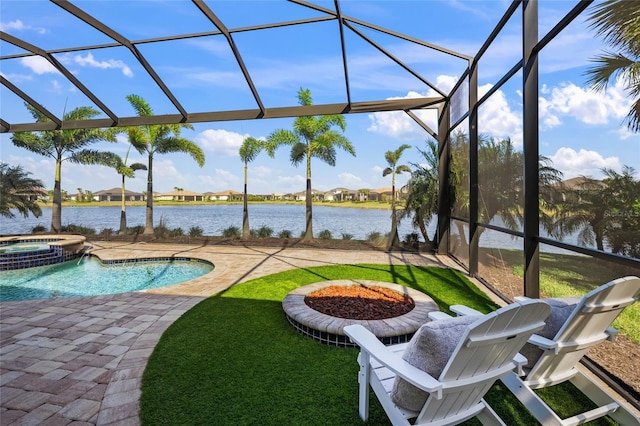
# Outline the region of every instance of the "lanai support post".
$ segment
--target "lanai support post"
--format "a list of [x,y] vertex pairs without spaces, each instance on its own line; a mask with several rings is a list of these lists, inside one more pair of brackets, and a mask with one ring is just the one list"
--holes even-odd
[[451,161],[450,142],[450,102],[448,99],[445,103],[440,105],[438,111],[438,126],[439,178],[438,207],[437,244],[437,253],[445,255],[449,254],[449,242],[451,215],[450,177],[450,165]]
[[474,60],[471,64],[469,79],[469,182],[469,271],[470,276],[478,276],[479,246],[478,218],[479,214],[478,210],[479,204],[479,193],[478,138],[478,62]]
[[535,49],[538,42],[538,0],[524,0],[523,5],[523,87],[523,138],[524,160],[524,295],[533,298],[538,298],[540,293],[539,282],[539,203],[538,199],[539,189],[539,170],[538,81],[538,53]]

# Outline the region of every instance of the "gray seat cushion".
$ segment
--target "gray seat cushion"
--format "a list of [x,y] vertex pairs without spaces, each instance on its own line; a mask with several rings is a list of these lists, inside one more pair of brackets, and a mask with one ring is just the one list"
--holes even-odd
[[[406,361],[412,365],[426,372],[434,378],[438,379],[461,338],[468,326],[480,318],[480,316],[462,316],[428,322],[421,326],[410,341],[402,357]],[[403,379],[396,377],[390,396],[393,402],[400,407],[418,412],[426,401],[428,394]]]
[[[569,297],[565,298],[554,298],[544,299],[544,301],[551,306],[551,312],[545,321],[545,327],[536,334],[549,339],[553,339],[557,334],[582,298],[580,297]],[[533,345],[528,343],[522,349],[520,353],[526,357],[528,361],[524,368],[531,369],[542,355],[544,351]]]

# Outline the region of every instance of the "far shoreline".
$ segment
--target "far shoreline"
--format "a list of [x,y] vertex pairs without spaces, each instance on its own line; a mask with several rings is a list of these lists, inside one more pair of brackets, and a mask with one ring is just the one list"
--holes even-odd
[[[391,203],[387,202],[370,201],[358,202],[351,201],[333,202],[323,202],[319,201],[313,203],[313,207],[318,206],[367,209],[391,210]],[[154,201],[153,207],[164,206],[178,207],[201,206],[238,205],[243,205],[243,200],[235,201],[161,201]],[[63,201],[62,208],[67,207],[121,207],[121,201],[95,201],[87,202]],[[248,205],[305,205],[305,201],[249,201]],[[126,207],[146,207],[146,201],[132,201],[126,203]],[[40,207],[52,207],[52,202],[39,202]],[[403,206],[398,206],[398,210],[403,208]]]

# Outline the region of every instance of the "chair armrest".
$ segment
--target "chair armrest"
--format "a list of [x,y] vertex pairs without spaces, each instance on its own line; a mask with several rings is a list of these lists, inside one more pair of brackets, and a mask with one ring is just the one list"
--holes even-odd
[[395,373],[400,377],[417,387],[429,393],[435,394],[437,399],[442,399],[442,384],[437,380],[424,371],[417,368],[402,359],[402,353],[396,353],[382,343],[376,336],[363,326],[357,324],[344,327],[344,332],[353,342],[359,346],[361,351],[376,359],[379,363]]
[[448,308],[459,316],[461,316],[484,315],[484,314],[476,310],[463,305],[452,305]]
[[444,312],[440,311],[433,311],[428,313],[428,318],[433,321],[438,320],[446,319],[450,319],[451,317],[450,315]]
[[554,350],[554,353],[558,353],[559,346],[558,343],[552,340],[536,334],[534,334],[528,339],[528,343],[532,344],[544,350]]
[[618,330],[612,327],[608,327],[605,331],[606,334],[608,335],[607,340],[614,342],[618,334]]
[[514,358],[513,360],[516,365],[517,370],[516,373],[519,376],[524,376],[524,372],[523,367],[527,364],[528,360],[525,356],[519,353],[517,353]]

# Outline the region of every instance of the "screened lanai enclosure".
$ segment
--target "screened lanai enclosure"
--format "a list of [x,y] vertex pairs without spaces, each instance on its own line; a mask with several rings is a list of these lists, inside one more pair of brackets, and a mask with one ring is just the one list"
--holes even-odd
[[[8,136],[16,132],[62,129],[123,127],[167,123],[222,123],[332,114],[402,118],[437,145],[438,199],[431,220],[437,222],[434,240],[438,255],[448,255],[509,302],[518,296],[553,297],[583,294],[601,284],[625,275],[640,275],[640,223],[637,198],[627,204],[608,202],[624,198],[624,185],[639,175],[622,173],[640,162],[639,139],[622,121],[633,101],[617,81],[610,83],[608,92],[592,92],[585,84],[585,73],[599,49],[581,50],[576,42],[599,38],[588,18],[600,1],[511,1],[489,32],[476,33],[477,44],[469,47],[448,39],[447,34],[459,31],[456,10],[431,20],[433,8],[442,8],[441,1],[398,1],[393,7],[411,17],[385,26],[376,23],[376,2],[336,1],[256,1],[110,2],[53,0],[49,2],[3,2],[1,42],[1,145],[10,144]],[[144,22],[149,7],[164,10],[144,39],[119,21],[116,16],[134,15]],[[144,97],[154,97],[154,117],[132,116],[124,97],[134,91]],[[599,167],[618,170],[607,181],[592,179],[579,155],[603,151]],[[61,111],[82,105],[93,105],[102,115],[86,121],[63,121]],[[74,91],[53,101],[45,95],[51,88],[37,82],[48,72]],[[60,33],[74,34],[72,43],[54,33],[45,37],[16,25],[28,22],[54,23]],[[619,132],[605,137],[592,131],[614,108],[610,120],[620,122]],[[314,95],[314,105],[298,105],[294,95],[298,87],[309,87]],[[107,67],[122,69],[121,75],[97,82],[87,76]],[[480,2],[454,2],[469,11],[481,21]],[[561,121],[571,122],[576,129],[562,141],[559,131]],[[305,81],[306,72],[321,66],[324,80]],[[27,79],[19,69],[27,62],[40,71]],[[47,118],[34,124],[25,102]],[[394,69],[394,79],[383,78],[378,64]],[[619,379],[618,388],[637,396],[638,391]],[[187,77],[200,79],[203,84],[194,88],[182,83]],[[187,56],[198,73],[188,76],[184,66]],[[571,169],[576,177],[566,178],[556,172]],[[599,216],[607,224],[600,233],[600,223],[588,218]],[[76,71],[83,62],[103,64]],[[579,269],[591,282],[571,276]],[[195,49],[216,54],[186,55]],[[127,77],[127,71],[138,76],[135,85]],[[506,2],[491,2],[493,8],[503,8]],[[566,138],[574,140],[573,148],[565,147]],[[281,73],[287,81],[273,81]],[[417,156],[406,161],[420,163]],[[99,62],[106,55],[113,60]]]

